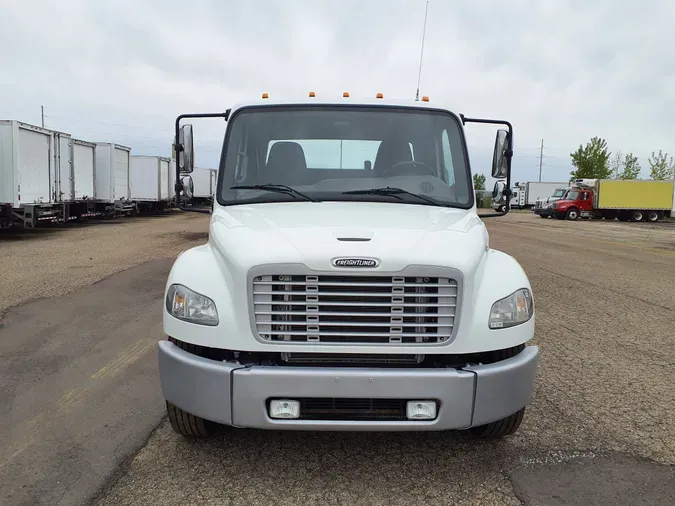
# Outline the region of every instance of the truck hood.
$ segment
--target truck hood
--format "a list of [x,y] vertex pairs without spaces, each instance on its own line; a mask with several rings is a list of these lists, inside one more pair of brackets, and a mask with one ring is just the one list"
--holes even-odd
[[360,202],[295,202],[291,203],[272,203],[216,207],[211,221],[209,242],[230,269],[247,270],[254,266],[273,263],[302,264],[314,270],[336,270],[331,261],[337,257],[364,258],[377,258],[382,263],[372,271],[398,270],[412,264],[454,267],[465,272],[474,269],[488,246],[488,236],[486,228],[473,210],[454,209],[424,205]]

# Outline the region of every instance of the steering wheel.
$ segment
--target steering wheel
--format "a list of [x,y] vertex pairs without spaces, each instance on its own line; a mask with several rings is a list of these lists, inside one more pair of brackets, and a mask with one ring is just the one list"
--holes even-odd
[[403,168],[411,165],[413,174],[427,175],[436,176],[436,170],[430,165],[424,162],[416,161],[404,161],[395,164],[384,170],[383,175],[384,177],[400,175],[406,175],[412,172]]

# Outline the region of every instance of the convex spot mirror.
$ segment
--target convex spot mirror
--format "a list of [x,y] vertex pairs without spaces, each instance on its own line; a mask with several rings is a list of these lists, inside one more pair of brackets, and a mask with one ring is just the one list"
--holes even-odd
[[191,199],[194,193],[194,185],[193,180],[190,175],[182,175],[181,180],[183,187],[182,195],[188,199]]
[[193,132],[193,128],[191,124],[186,124],[181,127],[179,131],[179,137],[178,142],[182,149],[178,155],[178,163],[181,173],[192,173],[194,168],[194,155]]
[[508,171],[506,151],[510,146],[508,130],[500,129],[497,132],[495,142],[492,165],[492,177],[497,179],[506,178]]
[[492,193],[492,198],[495,199],[501,194],[505,185],[503,181],[496,181],[494,185]]

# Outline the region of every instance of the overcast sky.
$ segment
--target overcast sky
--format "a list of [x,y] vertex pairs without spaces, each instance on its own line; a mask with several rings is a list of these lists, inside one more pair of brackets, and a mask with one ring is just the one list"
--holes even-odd
[[[425,0],[258,1],[202,0],[26,0],[0,3],[2,54],[0,117],[40,124],[40,106],[44,104],[47,127],[66,131],[84,140],[125,143],[137,153],[169,155],[173,121],[178,113],[223,110],[235,102],[258,97],[263,90],[276,97],[312,90],[322,95],[340,96],[346,89],[354,96],[383,92],[386,97],[415,98]],[[569,177],[571,151],[594,136],[605,137],[612,151],[634,152],[640,159],[646,178],[649,153],[661,149],[675,156],[675,2],[667,0],[628,1],[624,0],[562,1],[467,1],[430,0],[420,94],[443,100],[466,115],[508,119],[515,125],[514,181],[538,180],[540,142],[544,138],[543,181],[566,181]],[[224,124],[220,122],[196,123],[197,165],[216,166]],[[468,126],[468,133],[474,172],[488,173],[495,131],[489,126]]]

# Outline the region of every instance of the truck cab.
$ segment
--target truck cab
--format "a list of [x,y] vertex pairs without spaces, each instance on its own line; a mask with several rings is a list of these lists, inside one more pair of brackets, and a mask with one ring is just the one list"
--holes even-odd
[[576,220],[580,217],[590,217],[593,213],[593,199],[594,191],[592,188],[580,186],[572,186],[561,199],[554,201],[551,205],[551,214],[558,219]]
[[193,169],[192,124],[179,125],[188,118],[223,117],[227,122],[210,221],[208,243],[181,252],[170,270],[164,295],[163,328],[168,339],[158,342],[159,376],[172,428],[182,436],[211,436],[218,426],[279,430],[394,431],[468,430],[480,437],[502,437],[517,431],[533,391],[540,348],[530,343],[534,335],[535,313],[532,289],[526,273],[514,258],[490,247],[488,230],[477,212],[464,127],[468,123],[507,125],[496,133],[491,176],[509,181],[513,128],[506,121],[469,118],[430,102],[375,99],[318,98],[312,94],[305,99],[273,101],[267,97],[235,106],[224,113],[181,115],[176,121],[177,172],[188,173]]
[[570,188],[571,187],[557,187],[554,191],[550,196],[545,199],[537,199],[533,208],[533,212],[543,218],[547,218],[552,216],[552,203],[560,200],[564,198]]

